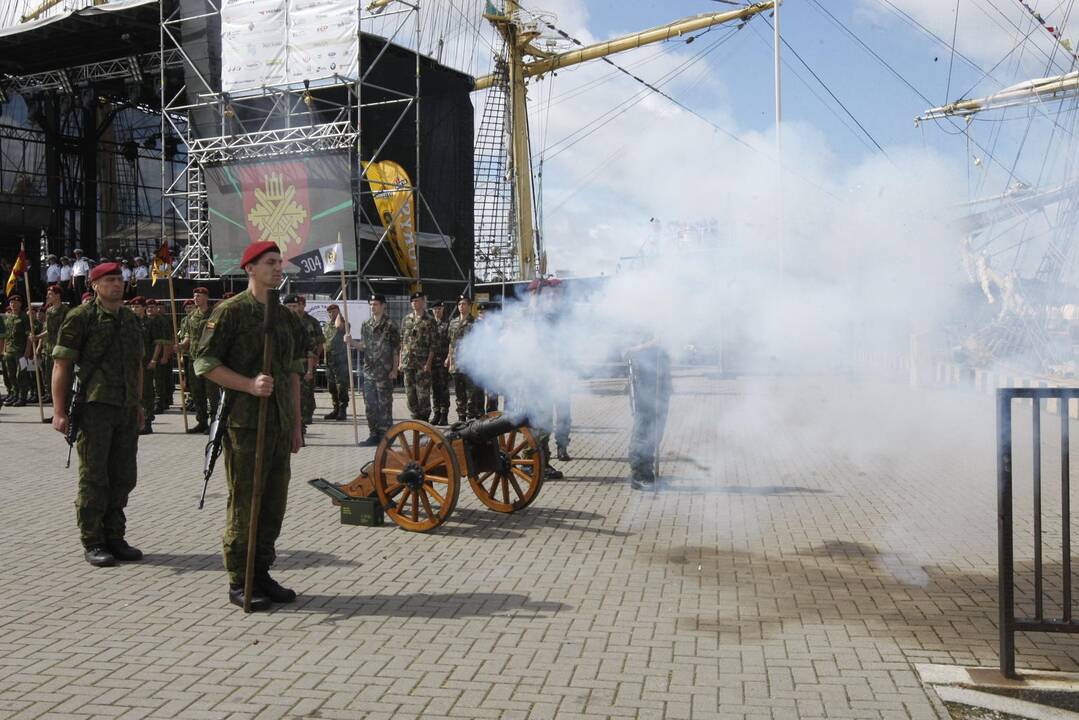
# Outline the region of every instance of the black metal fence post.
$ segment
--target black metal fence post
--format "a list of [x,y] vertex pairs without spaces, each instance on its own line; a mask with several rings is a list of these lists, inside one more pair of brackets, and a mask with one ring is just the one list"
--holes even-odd
[[1005,389],[997,389],[997,451],[998,527],[1000,670],[1002,675],[1009,678],[1015,677],[1014,584],[1012,524],[1012,455],[1011,394]]

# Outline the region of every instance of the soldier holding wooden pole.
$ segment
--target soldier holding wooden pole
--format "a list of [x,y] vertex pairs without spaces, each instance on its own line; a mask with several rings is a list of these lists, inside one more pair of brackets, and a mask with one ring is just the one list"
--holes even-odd
[[272,603],[290,603],[297,593],[282,586],[268,574],[275,558],[275,545],[283,521],[290,477],[290,453],[298,452],[303,443],[300,410],[300,381],[305,355],[302,330],[294,314],[277,304],[276,290],[282,279],[282,258],[276,243],[268,241],[249,244],[240,261],[249,281],[248,289],[218,304],[205,327],[195,353],[194,372],[227,390],[229,414],[222,444],[229,493],[223,545],[224,563],[229,576],[229,600],[247,611],[268,609]]

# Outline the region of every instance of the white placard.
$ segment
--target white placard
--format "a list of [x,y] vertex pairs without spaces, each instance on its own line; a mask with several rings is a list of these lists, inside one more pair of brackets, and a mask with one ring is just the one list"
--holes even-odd
[[306,80],[314,87],[336,76],[349,78],[357,77],[359,58],[358,21],[359,4],[354,0],[222,0],[222,90],[239,96],[268,86],[301,85]]

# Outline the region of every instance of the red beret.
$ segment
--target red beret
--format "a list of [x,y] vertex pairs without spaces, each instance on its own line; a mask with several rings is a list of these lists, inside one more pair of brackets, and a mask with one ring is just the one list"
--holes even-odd
[[96,266],[91,271],[89,277],[90,282],[94,282],[99,279],[108,275],[121,275],[121,265],[114,262],[107,263],[103,263]]
[[21,295],[15,294],[10,297],[8,301],[9,306],[11,302],[16,301],[20,302],[20,304],[23,303],[23,298]]
[[84,302],[89,299],[93,299],[93,293],[89,292],[84,292],[80,299]]
[[188,299],[183,302],[183,307],[191,307],[195,306],[195,304],[193,300]]
[[204,294],[209,295],[209,290],[205,287],[200,286],[193,289],[193,294]]
[[271,251],[280,253],[280,249],[276,243],[272,241],[253,242],[245,249],[240,262],[240,267],[242,268],[255,261],[264,254]]
[[340,311],[340,309],[338,305],[334,303],[330,303],[326,308],[326,311],[335,310]]
[[237,294],[236,293],[231,291],[228,291],[223,294],[222,299],[228,299],[233,297]]
[[146,302],[145,298],[142,296],[137,296],[132,298],[129,302],[130,305],[135,306],[145,306]]
[[58,294],[62,294],[62,289],[59,285],[53,284],[48,287],[48,292],[54,292]]
[[156,306],[159,304],[157,300],[153,298],[150,298],[145,300],[145,305],[148,306]]

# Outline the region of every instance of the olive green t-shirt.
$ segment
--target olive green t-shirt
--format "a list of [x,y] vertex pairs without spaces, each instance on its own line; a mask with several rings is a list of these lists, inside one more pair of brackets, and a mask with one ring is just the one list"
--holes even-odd
[[[206,324],[194,354],[194,372],[202,377],[220,365],[249,378],[253,378],[261,372],[264,338],[263,327],[264,305],[256,300],[248,289],[216,305]],[[288,308],[279,305],[275,308],[271,332],[271,374],[274,379],[274,389],[269,402],[268,427],[280,433],[291,433],[294,419],[289,376],[304,373],[305,345],[299,319]],[[227,390],[227,401],[231,401],[229,424],[231,428],[256,429],[258,425],[258,398],[245,392]]]
[[107,311],[97,299],[69,311],[60,327],[57,343],[52,352],[52,357],[72,360],[78,365],[77,376],[81,386],[86,386],[86,401],[131,408],[139,403],[139,374],[144,358],[144,347],[138,319],[131,310],[122,306],[113,312]]

